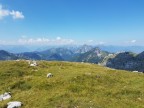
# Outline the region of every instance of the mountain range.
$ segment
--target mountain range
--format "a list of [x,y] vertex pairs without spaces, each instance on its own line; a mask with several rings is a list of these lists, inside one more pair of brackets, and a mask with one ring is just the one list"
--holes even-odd
[[[85,51],[94,47],[98,47],[102,50],[107,51],[113,53],[115,53],[121,51],[126,51],[130,52],[139,53],[143,51],[144,51],[144,46],[123,46],[107,45],[69,45],[65,46],[67,45],[61,46],[51,46],[43,45],[45,46],[39,45],[0,45],[0,50],[5,50],[12,53],[20,53],[27,52],[40,51],[38,52],[44,51],[51,48],[58,48],[60,47],[70,49],[70,50],[74,50],[79,48],[78,52],[79,51],[82,52],[82,49],[84,53]],[[82,47],[84,47],[87,46],[87,49],[83,49]]]
[[144,70],[144,52],[138,54],[136,53],[126,51],[114,53],[109,53],[111,52],[101,50],[99,47],[96,47],[88,45],[82,45],[84,46],[76,47],[60,47],[50,48],[46,50],[40,51],[36,51],[20,53],[11,53],[4,50],[0,50],[0,60],[11,60],[24,59],[35,60],[39,60],[58,61],[63,61],[80,62],[85,62],[98,64],[112,68],[119,69],[134,71],[139,71],[143,72]]
[[94,47],[87,45],[83,45],[83,46],[75,48],[76,49],[72,48],[61,47],[57,48],[50,48],[46,50],[42,51],[25,52],[23,53],[10,53],[6,51],[2,50],[0,52],[2,58],[3,56],[3,59],[0,59],[1,60],[9,60],[22,59],[39,60],[47,60],[52,61],[50,60],[63,61],[68,61],[83,62],[98,63],[102,61],[104,57],[108,55],[109,53],[105,51],[101,51],[98,47]]

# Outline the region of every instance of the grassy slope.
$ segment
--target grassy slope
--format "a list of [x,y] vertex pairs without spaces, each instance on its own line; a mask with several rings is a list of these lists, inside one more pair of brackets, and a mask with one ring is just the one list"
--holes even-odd
[[[91,108],[89,107],[96,108],[144,108],[144,74],[138,73],[131,73],[126,71],[122,71],[114,70],[92,64],[88,64],[63,62],[52,62],[40,61],[38,62],[39,66],[37,67],[29,67],[28,63],[24,61],[18,61],[20,62],[12,61],[7,61],[3,62],[0,62],[0,94],[5,93],[3,92],[9,91],[13,94],[11,99],[0,102],[0,108],[3,108],[7,102],[11,101],[15,101],[15,100],[23,102],[24,105],[23,108]],[[55,76],[51,78],[46,78],[47,73],[51,72]]]

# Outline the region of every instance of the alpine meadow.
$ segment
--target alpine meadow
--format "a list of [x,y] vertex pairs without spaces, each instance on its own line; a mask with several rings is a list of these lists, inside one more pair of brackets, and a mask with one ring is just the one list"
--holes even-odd
[[0,0],[0,108],[144,108],[144,0]]
[[[141,73],[135,73],[127,71],[117,70],[112,69],[105,67],[99,66],[94,64],[84,63],[57,62],[55,61],[51,62],[45,61],[38,61],[38,65],[35,67],[30,67],[27,61],[1,61],[0,64],[0,93],[6,92],[11,92],[12,97],[11,99],[0,102],[0,107],[3,108],[5,107],[7,102],[17,100],[23,102],[23,108],[114,108],[112,107],[119,108],[140,108],[144,107],[144,75]],[[49,78],[46,76],[49,72],[53,74],[53,77]]]

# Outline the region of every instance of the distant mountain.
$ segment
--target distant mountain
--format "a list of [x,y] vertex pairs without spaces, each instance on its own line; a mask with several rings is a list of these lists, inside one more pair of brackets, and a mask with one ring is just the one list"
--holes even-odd
[[117,69],[127,70],[134,71],[139,71],[143,72],[144,70],[144,52],[141,53],[137,55],[135,53],[129,52],[122,52],[124,53],[120,53],[115,56],[116,57],[110,58],[106,61],[106,66],[109,67]]
[[49,49],[38,53],[42,56],[42,59],[51,60],[50,56],[51,58],[53,54],[54,55],[57,55],[58,58],[55,57],[55,60],[59,60],[61,57],[61,59],[66,61],[70,60],[70,59],[74,54],[75,53],[70,50],[66,48],[53,48]]
[[58,54],[53,54],[44,59],[46,60],[53,61],[53,60],[60,61],[64,61],[64,59]]
[[83,45],[76,49],[75,53],[82,54],[87,52],[93,49],[93,47],[89,45],[83,44],[85,45]]
[[144,60],[144,51],[140,53],[136,56],[137,60],[142,61],[140,60]]
[[97,63],[101,62],[105,57],[105,55],[106,57],[109,53],[105,51],[102,51],[98,48],[92,48],[90,51],[80,54],[76,56],[71,60],[73,61],[80,62],[84,62]]
[[24,52],[26,53],[22,53],[16,54],[19,58],[24,59],[37,60],[41,60],[41,55],[37,52]]
[[0,50],[0,60],[14,60],[18,58],[17,56],[13,54],[3,50]]
[[107,45],[100,45],[94,46],[88,45],[84,44],[86,45],[69,45],[65,46],[67,45],[63,46],[53,46],[43,45],[45,46],[41,45],[0,45],[0,50],[4,50],[12,53],[16,53],[31,52],[35,51],[40,52],[53,48],[59,48],[59,47],[68,49],[75,53],[84,53],[90,50],[95,47],[99,47],[102,50],[107,51],[113,53],[119,52],[121,51],[125,51],[130,52],[139,53],[143,51],[144,51],[144,46],[123,46]]

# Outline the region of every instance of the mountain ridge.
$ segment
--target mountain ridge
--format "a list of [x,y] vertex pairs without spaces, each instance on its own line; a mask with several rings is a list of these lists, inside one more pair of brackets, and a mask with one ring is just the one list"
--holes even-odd
[[119,69],[127,70],[132,71],[138,71],[143,72],[144,70],[144,51],[138,54],[130,52],[125,52],[125,51],[114,53],[110,53],[106,51],[104,51],[97,47],[87,46],[89,45],[83,45],[83,46],[76,48],[72,48],[72,50],[69,48],[64,47],[63,49],[62,47],[56,48],[50,48],[44,51],[39,51],[41,52],[36,51],[32,52],[27,52],[15,54],[2,50],[0,52],[0,60],[15,60],[20,59],[35,60],[39,60],[56,61],[62,61],[81,62],[85,62],[98,64],[112,68]]
[[137,54],[130,52],[124,52],[120,53],[114,56],[116,57],[108,59],[105,65],[106,66],[111,68],[120,69],[134,71],[144,72],[144,52]]

